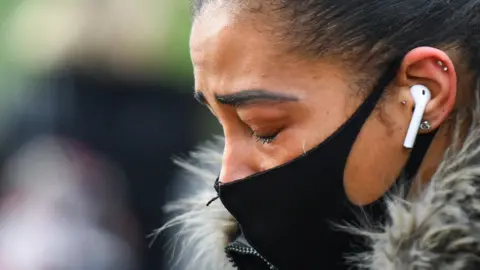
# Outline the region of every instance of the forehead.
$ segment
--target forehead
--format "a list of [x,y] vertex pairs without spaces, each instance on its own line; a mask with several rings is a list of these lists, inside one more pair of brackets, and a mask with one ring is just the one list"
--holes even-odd
[[[228,89],[256,87],[253,85],[233,85],[234,83],[244,79],[250,83],[261,78],[267,77],[279,70],[279,63],[288,64],[276,56],[281,55],[279,45],[271,40],[267,31],[260,30],[262,24],[261,19],[233,12],[227,7],[219,7],[215,9],[211,7],[203,11],[201,16],[196,18],[193,25],[190,41],[190,50],[195,74],[196,84],[201,84],[202,92],[206,88]],[[223,81],[225,84],[230,81],[230,85],[212,86],[213,83],[217,84]],[[208,86],[204,85],[208,82]]]
[[[256,31],[251,22],[223,8],[214,11],[213,10],[204,12],[203,15],[195,19],[192,30],[190,41],[190,48],[194,65],[198,66],[208,65],[209,67],[214,64],[224,64],[223,59],[233,62],[237,62],[257,52],[259,48],[258,46],[264,47],[268,45],[263,35]],[[257,48],[257,50],[252,49]]]
[[242,14],[241,11],[234,12],[227,6],[205,8],[200,16],[195,19],[190,37],[190,48],[194,71],[196,89],[203,92],[207,98],[213,94],[228,94],[242,90],[253,89],[261,89],[281,91],[298,91],[302,89],[318,88],[320,81],[326,78],[338,77],[342,72],[341,66],[336,63],[335,59],[321,58],[323,59],[309,58],[291,52],[287,53],[285,40],[279,40],[271,33],[275,31],[263,17],[249,14]]

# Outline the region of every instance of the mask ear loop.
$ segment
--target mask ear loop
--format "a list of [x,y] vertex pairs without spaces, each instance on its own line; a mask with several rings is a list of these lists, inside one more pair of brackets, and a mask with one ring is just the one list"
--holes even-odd
[[214,184],[214,188],[217,193],[217,196],[216,196],[209,201],[207,202],[206,206],[208,207],[214,202],[219,199],[219,184],[220,186],[219,178],[217,178]]

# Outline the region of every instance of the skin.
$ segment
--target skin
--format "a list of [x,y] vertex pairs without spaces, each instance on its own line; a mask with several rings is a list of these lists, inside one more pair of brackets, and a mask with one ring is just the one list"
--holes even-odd
[[[252,25],[253,20],[239,20],[239,12],[232,12],[225,6],[210,6],[195,18],[192,29],[190,46],[195,78],[196,97],[209,108],[222,125],[226,142],[220,178],[222,183],[230,182],[280,165],[295,158],[322,142],[345,122],[365,99],[365,95],[357,94],[363,89],[357,89],[355,82],[359,77],[346,64],[329,58],[315,59],[305,59],[298,55],[285,54],[280,45],[274,42],[265,31],[258,31],[258,24],[262,22],[260,17],[255,20],[257,28]],[[345,192],[353,203],[360,205],[368,204],[382,196],[395,180],[408,159],[411,150],[403,148],[403,142],[412,114],[414,102],[410,94],[410,87],[415,84],[423,84],[430,89],[432,96],[423,118],[429,121],[434,129],[440,129],[420,169],[417,182],[424,182],[431,177],[450,141],[450,131],[445,124],[455,105],[457,80],[453,62],[446,53],[438,49],[420,46],[407,54],[395,79],[388,88],[389,95],[367,121],[357,139],[348,160],[344,176]],[[275,95],[275,99],[264,97],[248,102],[241,96],[256,96],[263,93],[255,90],[267,91],[269,96]],[[449,70],[445,71],[436,62],[441,60]],[[241,103],[232,105],[236,99],[239,95]],[[274,138],[260,139],[277,134]],[[291,179],[299,182],[303,179]]]

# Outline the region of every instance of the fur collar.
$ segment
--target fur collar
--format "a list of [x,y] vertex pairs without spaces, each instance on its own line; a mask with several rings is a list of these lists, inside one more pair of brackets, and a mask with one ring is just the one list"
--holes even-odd
[[[463,144],[458,147],[452,146],[447,152],[443,161],[427,187],[412,199],[405,200],[400,194],[392,194],[387,202],[390,221],[381,228],[367,228],[349,227],[345,229],[355,234],[362,234],[374,251],[363,254],[357,254],[351,258],[352,264],[365,269],[378,270],[405,270],[410,269],[455,270],[480,269],[480,110],[476,109],[473,113],[473,122]],[[172,263],[168,269],[191,270],[225,270],[234,269],[224,254],[224,248],[236,226],[235,222],[218,199],[206,208],[206,203],[216,195],[212,186],[220,169],[223,145],[223,138],[217,138],[214,142],[210,142],[193,153],[188,161],[177,159],[176,163],[184,169],[184,175],[178,185],[185,186],[186,178],[194,188],[181,194],[182,198],[166,206],[164,210],[175,215],[157,233],[173,228]],[[452,145],[460,145],[457,141]]]

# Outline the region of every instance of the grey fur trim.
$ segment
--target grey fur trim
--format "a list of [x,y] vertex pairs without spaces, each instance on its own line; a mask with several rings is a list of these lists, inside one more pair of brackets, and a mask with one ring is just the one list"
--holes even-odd
[[217,138],[214,142],[210,142],[201,147],[197,151],[192,153],[189,160],[176,160],[174,161],[187,172],[179,180],[179,185],[185,185],[187,180],[193,188],[184,194],[180,194],[183,198],[171,203],[165,207],[165,212],[175,214],[175,216],[161,228],[154,233],[157,234],[169,229],[177,227],[171,245],[173,258],[170,258],[167,269],[190,270],[224,270],[235,269],[226,257],[224,249],[229,239],[229,235],[233,234],[237,227],[232,217],[218,199],[207,207],[206,203],[216,196],[213,186],[220,170],[224,143],[223,138]]

